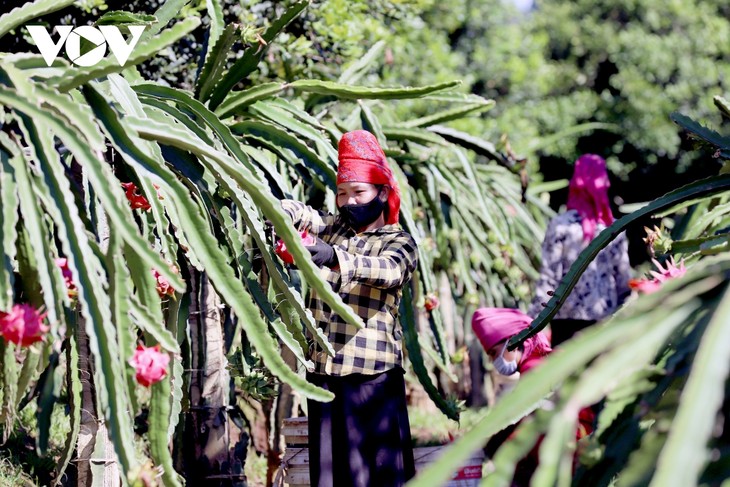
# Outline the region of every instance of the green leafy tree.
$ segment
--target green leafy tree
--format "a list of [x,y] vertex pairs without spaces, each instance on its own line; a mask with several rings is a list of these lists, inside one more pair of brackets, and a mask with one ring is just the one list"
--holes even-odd
[[[614,189],[628,201],[653,199],[673,188],[675,173],[689,179],[711,175],[717,167],[706,162],[708,154],[676,130],[668,115],[678,109],[712,127],[720,124],[720,116],[707,100],[729,92],[727,40],[730,33],[727,4],[721,1],[672,3],[612,0],[571,2],[560,0],[537,1],[530,12],[518,12],[510,2],[462,0],[421,4],[385,39],[391,52],[381,69],[373,74],[391,83],[435,82],[455,73],[465,82],[464,90],[498,102],[489,115],[456,121],[452,125],[496,142],[506,134],[513,150],[529,159],[533,179],[562,179],[571,173],[567,163],[586,151],[606,156],[611,172],[619,178]],[[424,114],[433,109],[417,100],[400,109]]]

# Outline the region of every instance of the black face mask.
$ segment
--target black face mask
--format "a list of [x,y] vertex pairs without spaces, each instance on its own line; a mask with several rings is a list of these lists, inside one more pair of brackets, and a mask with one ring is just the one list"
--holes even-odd
[[369,225],[378,219],[383,212],[385,207],[385,202],[380,199],[380,194],[378,194],[370,202],[362,204],[344,205],[339,208],[340,213],[344,221],[354,229],[358,230]]

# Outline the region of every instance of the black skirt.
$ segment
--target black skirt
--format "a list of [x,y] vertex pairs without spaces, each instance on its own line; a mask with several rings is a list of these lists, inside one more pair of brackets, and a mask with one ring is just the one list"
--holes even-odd
[[308,400],[308,412],[310,479],[312,487],[369,486],[380,487],[401,486],[415,474],[410,429],[406,405],[405,384],[402,369],[398,368],[376,375],[354,374],[340,377],[315,374],[308,374],[309,381],[336,394],[333,402],[325,403]]

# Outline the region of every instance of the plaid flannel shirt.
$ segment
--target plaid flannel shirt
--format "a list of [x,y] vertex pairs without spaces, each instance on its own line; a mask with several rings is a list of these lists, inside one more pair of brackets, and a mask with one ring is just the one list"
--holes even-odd
[[308,305],[318,326],[322,329],[335,350],[335,356],[331,357],[310,338],[310,356],[315,365],[314,373],[341,376],[357,373],[371,375],[402,366],[401,327],[397,317],[402,288],[410,279],[417,264],[417,246],[413,238],[398,225],[389,225],[359,234],[342,221],[339,215],[318,211],[302,203],[291,200],[282,200],[282,207],[300,231],[306,230],[333,246],[339,263],[337,269],[321,268],[321,275],[352,309],[363,319],[365,325],[361,330],[348,324],[312,291]]

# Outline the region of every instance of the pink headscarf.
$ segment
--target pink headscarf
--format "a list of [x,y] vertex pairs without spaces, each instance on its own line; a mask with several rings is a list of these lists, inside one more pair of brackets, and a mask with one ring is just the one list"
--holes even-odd
[[[472,327],[477,337],[485,350],[489,350],[497,344],[515,335],[529,326],[533,319],[516,309],[506,308],[478,308],[472,318]],[[524,350],[520,362],[521,364],[532,358],[549,354],[552,350],[549,340],[543,332],[539,332],[534,336],[526,340],[523,344]]]
[[576,161],[573,175],[570,182],[567,206],[568,210],[577,210],[580,216],[584,235],[584,241],[591,241],[595,235],[597,222],[601,222],[606,226],[610,226],[614,221],[614,217],[611,211],[608,196],[608,189],[610,185],[605,160],[596,154],[584,154]]

